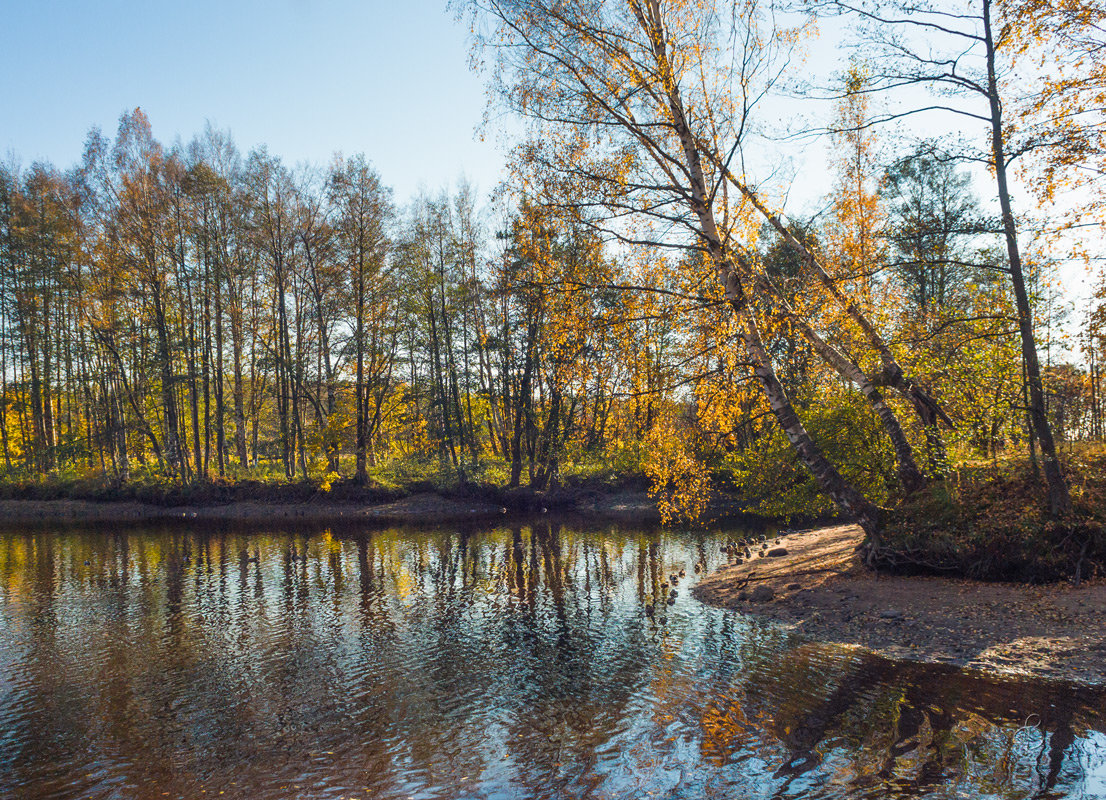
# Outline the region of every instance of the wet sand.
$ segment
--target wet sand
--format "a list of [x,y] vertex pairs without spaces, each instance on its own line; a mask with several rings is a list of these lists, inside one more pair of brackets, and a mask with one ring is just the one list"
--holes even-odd
[[774,620],[814,640],[858,646],[895,659],[952,664],[986,671],[1106,684],[1106,581],[1088,582],[1077,588],[1069,584],[1031,586],[938,577],[881,575],[865,569],[855,551],[863,536],[858,526],[846,525],[783,535],[767,542],[750,545],[750,559],[742,551],[729,565],[704,578],[691,592],[703,602]]

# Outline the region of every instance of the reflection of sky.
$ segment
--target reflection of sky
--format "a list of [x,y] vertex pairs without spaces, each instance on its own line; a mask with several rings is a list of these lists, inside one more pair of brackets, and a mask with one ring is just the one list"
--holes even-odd
[[1106,798],[1106,734],[1100,731],[1091,731],[1082,744],[1078,754],[1080,770],[1083,774],[1083,792],[1087,798]]
[[[992,797],[1021,797],[1050,780],[1067,791],[1094,796],[1102,782],[1102,735],[1085,730],[1102,727],[1101,694],[1048,684],[975,678],[948,669],[898,665],[851,650],[799,642],[752,618],[702,606],[687,595],[697,561],[712,569],[722,557],[713,535],[543,529],[472,532],[381,531],[368,536],[156,532],[113,535],[0,535],[0,666],[0,795],[66,798],[225,792],[225,797],[484,797],[659,797],[882,796],[931,792]],[[655,604],[670,591],[660,582],[684,568],[675,605]],[[148,787],[149,794],[120,794],[124,786]],[[1021,727],[1030,718],[1044,730]]]

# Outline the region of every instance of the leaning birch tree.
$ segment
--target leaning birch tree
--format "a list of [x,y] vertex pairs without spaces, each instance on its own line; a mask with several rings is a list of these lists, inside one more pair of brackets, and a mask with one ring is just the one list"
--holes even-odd
[[[904,486],[912,490],[924,483],[899,420],[877,390],[877,383],[893,386],[918,403],[935,405],[925,392],[908,380],[873,325],[805,245],[792,238],[777,212],[743,174],[743,152],[756,102],[773,80],[775,58],[793,44],[795,33],[762,30],[760,11],[754,3],[720,9],[712,3],[689,0],[589,0],[567,3],[550,0],[471,0],[464,5],[470,14],[479,54],[493,54],[492,96],[529,123],[530,134],[518,150],[519,160],[571,209],[627,244],[699,250],[723,302],[731,309],[745,358],[772,411],[797,454],[821,487],[844,512],[855,517],[878,546],[879,510],[840,474],[805,428],[776,372],[762,335],[762,301],[769,298],[791,318],[825,361],[864,391],[894,442]],[[786,305],[748,246],[754,218],[762,215],[803,255],[807,267],[858,325],[882,360],[882,373],[874,379]]]

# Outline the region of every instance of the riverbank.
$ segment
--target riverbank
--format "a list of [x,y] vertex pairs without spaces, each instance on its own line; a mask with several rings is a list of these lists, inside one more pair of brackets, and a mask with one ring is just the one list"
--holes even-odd
[[1032,586],[927,576],[883,575],[866,570],[855,551],[863,536],[858,527],[846,525],[784,535],[775,540],[736,553],[731,564],[705,577],[691,592],[703,602],[774,620],[812,639],[862,647],[890,658],[949,664],[989,671],[1101,684],[1106,681],[1106,582],[1099,580],[1076,587],[1066,583]]
[[323,494],[298,502],[276,502],[265,500],[236,500],[224,503],[172,504],[165,505],[132,501],[96,501],[72,499],[36,500],[0,500],[0,525],[99,524],[156,523],[184,520],[199,522],[230,522],[254,524],[307,523],[318,524],[365,523],[393,524],[397,523],[490,522],[508,519],[533,519],[552,512],[593,519],[632,520],[637,523],[656,524],[661,520],[656,507],[645,492],[624,491],[608,493],[586,493],[568,503],[562,498],[553,498],[544,506],[541,496],[532,494],[488,498],[477,496],[451,496],[430,492],[417,493],[396,499],[376,502],[332,499]]

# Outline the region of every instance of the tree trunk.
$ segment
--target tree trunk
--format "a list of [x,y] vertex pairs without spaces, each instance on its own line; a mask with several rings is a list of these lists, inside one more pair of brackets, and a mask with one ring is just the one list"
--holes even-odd
[[1044,394],[1033,326],[1033,318],[1025,283],[1022,263],[1007,178],[1007,163],[1002,118],[1002,106],[998,91],[994,44],[991,27],[991,0],[983,0],[983,19],[986,46],[992,153],[1010,271],[1014,291],[1021,345],[1029,391],[1029,411],[1033,430],[1040,447],[1044,473],[1047,482],[1050,513],[1054,516],[1062,516],[1070,513],[1072,509],[1068,486],[1059,464],[1052,432],[1046,413]]
[[[926,481],[915,460],[913,450],[897,417],[878,389],[856,363],[824,340],[809,323],[793,310],[782,294],[766,276],[758,275],[755,279],[766,293],[776,298],[788,319],[797,326],[819,355],[846,380],[856,385],[871,405],[892,443],[896,455],[897,473],[903,489],[909,494],[922,488]],[[751,271],[740,256],[737,260],[747,274]],[[927,439],[929,430],[931,426],[927,426]]]
[[365,389],[364,352],[365,318],[365,281],[363,252],[359,252],[358,258],[356,282],[355,377],[355,467],[357,483],[364,486],[367,482],[367,421]]
[[[864,530],[873,549],[880,546],[879,530],[881,521],[879,510],[841,476],[834,466],[829,462],[804,427],[777,376],[761,337],[753,310],[746,301],[738,279],[731,269],[723,268],[727,299],[742,323],[744,330],[741,337],[753,366],[753,370],[767,398],[770,408],[798,456],[814,477],[821,489],[847,514],[855,518]],[[724,254],[717,252],[716,256],[725,265]]]
[[655,0],[651,5],[651,16],[647,19],[640,9],[635,9],[640,23],[649,36],[656,60],[665,72],[662,76],[674,127],[680,139],[690,184],[689,208],[698,219],[701,236],[707,246],[729,303],[743,325],[742,337],[754,371],[772,410],[800,459],[810,471],[820,486],[844,512],[856,518],[864,530],[871,545],[870,556],[879,545],[880,511],[845,480],[825,457],[803,426],[775,372],[761,338],[754,313],[748,302],[735,267],[726,251],[711,206],[713,193],[708,192],[699,147],[688,125],[677,83],[673,76],[667,50],[669,44],[659,22],[659,9]]

